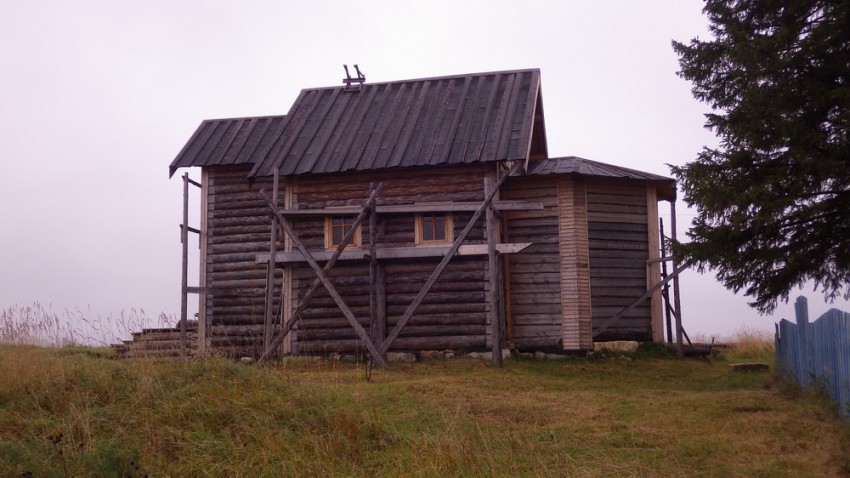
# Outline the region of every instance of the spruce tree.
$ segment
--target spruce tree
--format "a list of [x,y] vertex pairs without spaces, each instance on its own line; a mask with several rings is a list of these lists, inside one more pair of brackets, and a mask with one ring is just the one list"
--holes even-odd
[[680,61],[680,76],[693,83],[692,94],[711,108],[706,124],[719,138],[718,148],[704,148],[693,161],[679,167],[671,166],[687,204],[695,207],[698,213],[688,234],[690,242],[679,244],[676,252],[702,270],[713,269],[721,283],[736,292],[743,290],[760,312],[768,313],[795,288],[812,281],[827,299],[850,298],[850,0],[708,0],[703,10],[709,21],[711,40],[692,39],[688,44],[672,42]]

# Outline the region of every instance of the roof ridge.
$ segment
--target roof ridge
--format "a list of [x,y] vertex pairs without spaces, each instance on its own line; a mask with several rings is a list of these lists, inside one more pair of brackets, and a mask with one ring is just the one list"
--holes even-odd
[[[361,88],[372,86],[379,86],[391,84],[397,84],[428,81],[436,81],[463,78],[473,78],[481,76],[502,75],[519,73],[540,72],[541,68],[523,68],[525,69],[503,70],[499,71],[477,72],[440,76],[413,78],[409,79],[374,82],[366,82],[361,85]],[[304,88],[302,91],[324,90],[342,88],[341,89],[347,88],[345,84],[330,86]]]

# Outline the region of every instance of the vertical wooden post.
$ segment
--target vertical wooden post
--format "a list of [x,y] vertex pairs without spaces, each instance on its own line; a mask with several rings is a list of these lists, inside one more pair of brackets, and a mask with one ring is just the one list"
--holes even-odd
[[[670,302],[669,285],[665,285],[662,290],[662,295],[664,299],[667,343],[673,343],[672,332],[672,320],[670,310]],[[664,233],[663,219],[659,217],[659,231],[660,237],[661,255],[665,257],[668,255],[667,252],[666,240]],[[666,279],[668,275],[667,265],[666,261],[661,261],[662,271],[662,279]]]
[[[684,358],[683,334],[681,308],[679,286],[679,276],[677,273],[673,279],[673,288],[675,315],[677,355],[678,358]],[[674,243],[677,239],[676,215],[675,198],[670,201],[671,225],[671,236]],[[672,266],[675,272],[678,266],[678,262],[674,253],[673,255]]]
[[[273,341],[274,330],[273,324],[274,318],[274,293],[276,264],[277,230],[277,222],[276,217],[273,213],[271,220],[271,231],[270,235],[269,260],[267,266],[265,309],[263,341],[264,344],[263,353],[268,355],[271,342]],[[279,171],[275,169],[273,175],[273,186],[272,201],[276,207],[278,205],[279,185]],[[281,305],[283,305],[283,296],[281,293]]]
[[[494,367],[499,368],[503,366],[502,353],[502,338],[501,315],[499,312],[498,262],[496,254],[496,231],[494,213],[492,202],[487,205],[485,218],[488,249],[488,260],[489,270],[488,274],[489,282],[488,300],[489,304],[489,312],[491,327],[492,363]],[[484,177],[484,196],[488,197],[493,189],[492,180],[488,177]]]
[[386,337],[386,282],[385,269],[383,265],[378,262],[376,270],[376,327],[374,336],[376,343],[382,343]]
[[180,353],[184,360],[187,356],[187,325],[188,303],[188,229],[189,181],[188,172],[183,174],[183,209],[181,233],[182,253],[181,299],[180,338]]
[[[376,209],[376,205],[374,202],[369,208],[369,260],[370,306],[370,331],[374,341],[379,344],[383,342],[383,329],[382,324],[384,317],[381,313],[383,308],[380,303],[384,301],[383,292],[383,277],[379,270],[379,266],[376,255],[376,249],[378,237],[377,230],[378,225]],[[373,182],[370,186],[370,196],[375,190],[375,185]]]
[[[292,278],[293,264],[285,264],[284,269],[280,301],[281,307],[280,327],[282,331],[284,325],[288,322],[292,315]],[[286,176],[283,181],[283,193],[284,209],[294,209],[294,181],[292,176]],[[292,353],[293,349],[293,334],[291,332],[282,337],[281,354],[287,354]],[[283,234],[283,246],[285,252],[292,252],[293,246],[291,239],[285,234]]]
[[209,349],[208,337],[210,330],[208,326],[207,301],[207,293],[205,291],[207,287],[207,263],[208,241],[208,214],[209,208],[208,197],[210,185],[210,176],[208,168],[202,168],[201,177],[200,224],[199,245],[200,250],[199,255],[199,286],[202,291],[199,296],[197,335],[197,354],[202,357],[206,355]]

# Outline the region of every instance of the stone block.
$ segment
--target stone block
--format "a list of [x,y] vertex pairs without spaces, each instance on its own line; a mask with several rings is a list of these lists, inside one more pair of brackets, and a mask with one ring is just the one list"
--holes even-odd
[[601,351],[606,350],[611,352],[628,353],[632,353],[636,352],[639,344],[637,341],[611,341],[607,342],[594,342],[594,351]]

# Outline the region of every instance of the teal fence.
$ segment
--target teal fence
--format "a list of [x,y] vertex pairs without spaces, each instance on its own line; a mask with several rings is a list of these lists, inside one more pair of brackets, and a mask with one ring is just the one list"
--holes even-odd
[[800,296],[795,303],[796,324],[784,319],[776,326],[775,345],[777,369],[781,376],[795,382],[803,389],[815,387],[826,391],[837,404],[843,416],[850,418],[850,314],[833,308],[813,322],[809,324],[808,315],[807,298]]

